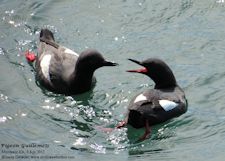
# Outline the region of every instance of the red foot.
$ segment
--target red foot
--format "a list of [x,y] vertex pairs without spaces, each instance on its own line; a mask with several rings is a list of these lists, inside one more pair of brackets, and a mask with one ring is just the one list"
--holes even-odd
[[121,123],[120,121],[116,127],[117,128],[121,128],[125,126],[126,126],[127,122],[125,121],[121,121]]
[[96,126],[96,130],[97,129],[104,132],[109,133],[113,131],[115,129],[113,128],[105,128],[100,126]]
[[104,132],[109,133],[116,129],[122,128],[122,127],[126,126],[127,122],[126,121],[122,121],[120,122],[119,122],[117,126],[114,128],[105,128],[101,126],[96,126],[96,129],[100,130]]
[[143,141],[149,138],[151,133],[151,129],[149,125],[149,121],[147,119],[145,122],[145,132],[142,137],[139,138],[139,141]]
[[34,62],[36,58],[35,54],[32,52],[26,51],[25,56],[28,62]]

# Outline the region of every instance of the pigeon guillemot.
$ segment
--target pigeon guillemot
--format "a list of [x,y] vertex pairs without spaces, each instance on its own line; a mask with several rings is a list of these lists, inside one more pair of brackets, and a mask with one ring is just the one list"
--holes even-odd
[[150,89],[143,92],[134,97],[131,101],[128,107],[128,110],[125,121],[120,122],[117,128],[121,128],[127,124],[129,124],[135,128],[141,128],[145,127],[145,132],[143,136],[138,140],[143,140],[149,137],[151,131],[150,126],[153,125],[164,122],[172,118],[179,116],[187,111],[187,101],[185,95],[183,91],[177,84],[175,77],[173,73],[166,63],[159,59],[151,58],[144,61],[140,62],[136,60],[130,59],[129,60],[140,65],[144,67],[144,68],[136,70],[129,70],[126,72],[131,72],[140,73],[144,74],[148,76],[154,81],[155,85],[154,89]]
[[84,51],[79,55],[73,51],[67,48],[56,43],[53,34],[50,30],[46,29],[42,29],[40,33],[40,42],[38,48],[38,57],[36,63],[36,78],[40,84],[49,90],[57,93],[66,94],[79,94],[87,91],[91,89],[94,85],[96,81],[94,74],[95,70],[101,67],[106,66],[115,66],[118,64],[108,61],[106,61],[100,53],[96,50],[92,49],[88,49]]

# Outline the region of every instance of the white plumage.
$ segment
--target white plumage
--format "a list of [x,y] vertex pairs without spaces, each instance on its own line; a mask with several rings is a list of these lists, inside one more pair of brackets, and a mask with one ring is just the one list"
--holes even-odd
[[137,96],[134,102],[134,103],[142,101],[147,100],[146,96],[145,96],[142,94],[141,94]]
[[65,51],[64,52],[68,54],[73,54],[71,55],[79,56],[77,53],[68,48],[64,47],[65,49]]
[[50,81],[49,68],[51,59],[51,55],[49,54],[46,55],[45,54],[40,63],[41,70],[45,78],[49,81]]
[[178,104],[172,101],[166,100],[159,100],[159,103],[161,106],[165,111],[169,111],[173,109],[178,106]]

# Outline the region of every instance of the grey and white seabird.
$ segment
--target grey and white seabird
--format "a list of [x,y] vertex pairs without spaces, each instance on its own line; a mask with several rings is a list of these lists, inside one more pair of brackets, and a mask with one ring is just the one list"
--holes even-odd
[[118,64],[108,61],[106,61],[103,57],[97,50],[93,49],[88,49],[84,51],[79,55],[75,52],[67,48],[56,43],[53,34],[50,30],[46,29],[42,29],[40,33],[40,42],[38,48],[38,54],[36,64],[36,78],[40,85],[56,93],[67,94],[79,94],[87,91],[91,89],[95,84],[96,80],[94,76],[95,70],[101,67],[106,66],[115,66]]
[[136,60],[130,59],[129,60],[139,65],[143,66],[143,68],[135,70],[128,70],[128,72],[141,73],[146,75],[154,81],[155,85],[154,89],[149,89],[135,96],[130,102],[125,120],[118,124],[117,128],[121,128],[127,124],[129,124],[135,128],[145,128],[145,133],[141,136],[139,140],[143,140],[149,137],[151,130],[150,126],[164,122],[172,118],[179,116],[187,111],[187,101],[184,92],[179,86],[172,71],[167,64],[163,61],[155,58],[151,58],[144,61],[140,62]]

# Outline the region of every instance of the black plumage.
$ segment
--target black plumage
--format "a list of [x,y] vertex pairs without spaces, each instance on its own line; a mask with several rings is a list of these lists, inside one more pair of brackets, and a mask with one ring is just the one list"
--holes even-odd
[[118,64],[108,61],[106,61],[103,57],[97,50],[93,49],[89,49],[84,51],[79,55],[67,48],[56,43],[53,34],[50,30],[46,29],[42,29],[40,33],[40,42],[38,48],[38,57],[36,63],[36,78],[41,85],[51,91],[56,93],[71,94],[79,94],[87,91],[91,89],[94,85],[96,81],[94,74],[95,70],[101,67],[106,66],[115,66]]

